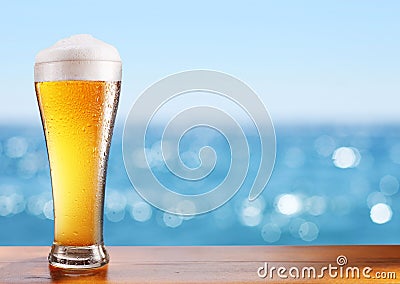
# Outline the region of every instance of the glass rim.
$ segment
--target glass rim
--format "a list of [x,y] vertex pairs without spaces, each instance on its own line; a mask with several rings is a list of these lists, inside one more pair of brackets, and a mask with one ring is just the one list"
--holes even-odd
[[96,81],[121,81],[122,75],[122,61],[90,60],[67,60],[65,61],[39,62],[34,64],[34,82],[59,81],[73,81],[77,80]]

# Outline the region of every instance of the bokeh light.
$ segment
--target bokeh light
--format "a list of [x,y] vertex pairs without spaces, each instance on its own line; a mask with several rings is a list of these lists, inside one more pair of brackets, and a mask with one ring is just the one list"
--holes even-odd
[[276,210],[281,213],[285,215],[293,215],[301,211],[302,209],[302,203],[299,197],[295,195],[291,194],[284,194],[279,196],[278,196],[276,200]]
[[369,194],[367,198],[367,204],[369,208],[371,208],[375,205],[380,203],[384,203],[389,204],[391,203],[390,197],[384,195],[382,192],[374,191]]
[[152,210],[151,206],[147,203],[143,201],[138,201],[134,203],[131,210],[131,215],[134,220],[141,222],[145,222],[149,220],[151,218],[152,214]]
[[265,242],[272,243],[276,242],[280,239],[281,235],[281,229],[275,224],[271,223],[267,223],[262,227],[261,234],[262,237]]
[[379,184],[380,189],[382,193],[389,196],[393,195],[397,193],[399,189],[399,182],[397,178],[391,175],[386,175],[382,177]]
[[320,196],[313,196],[311,197],[306,199],[305,204],[305,209],[310,215],[317,216],[321,215],[326,212],[327,203],[324,197]]
[[302,240],[309,242],[313,241],[314,240],[318,237],[319,232],[319,228],[318,227],[315,223],[311,222],[306,222],[302,224],[301,224],[299,228],[299,236],[300,236]]
[[47,201],[44,205],[43,210],[42,210],[44,215],[47,219],[54,220],[53,205],[53,204],[52,200]]
[[344,169],[348,168],[352,168],[357,167],[361,159],[361,156],[359,152],[356,148],[345,147],[341,147],[337,149],[336,149],[333,154],[332,156],[333,162],[336,167]]
[[289,227],[289,231],[292,236],[292,237],[296,238],[300,238],[299,232],[300,230],[301,225],[306,222],[303,218],[293,218],[290,222]]
[[259,225],[262,220],[263,216],[263,211],[265,207],[265,203],[263,198],[261,197],[253,201],[249,201],[248,199],[244,199],[242,202],[239,215],[241,223],[246,226],[253,227]]
[[28,147],[28,144],[25,138],[21,137],[11,137],[6,141],[5,148],[5,152],[8,157],[13,158],[19,158],[23,156],[27,151]]
[[182,223],[183,222],[183,218],[180,216],[175,215],[165,212],[163,214],[163,220],[166,226],[171,228],[175,228],[179,227]]
[[386,223],[390,221],[392,217],[392,210],[390,206],[386,204],[382,203],[377,203],[379,204],[376,204],[371,208],[370,215],[372,221],[377,224],[382,224]]
[[110,221],[113,222],[119,222],[123,220],[125,216],[125,210],[127,203],[127,199],[124,194],[116,190],[110,190],[106,193],[105,204],[105,210],[104,208],[106,218]]
[[46,194],[41,194],[39,195],[34,195],[29,198],[27,204],[27,209],[28,213],[39,217],[43,216],[43,211],[45,206],[47,202],[51,201],[52,200],[44,195]]
[[0,216],[5,216],[9,215],[12,211],[12,206],[10,198],[6,196],[0,196]]
[[331,156],[336,146],[335,140],[330,136],[326,135],[321,135],[316,139],[314,143],[314,147],[318,154],[322,156],[323,157],[327,157]]

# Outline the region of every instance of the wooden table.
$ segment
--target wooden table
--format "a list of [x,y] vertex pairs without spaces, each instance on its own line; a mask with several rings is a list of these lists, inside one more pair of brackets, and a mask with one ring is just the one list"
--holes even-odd
[[[82,275],[49,267],[46,258],[50,247],[0,247],[0,283],[372,283],[400,283],[400,246],[333,246],[291,247],[287,246],[203,247],[107,247],[112,260],[107,266]],[[321,272],[322,267],[337,267],[337,277],[329,277],[329,270],[324,270],[324,278],[318,278]],[[272,279],[270,272],[264,279],[258,276],[258,270],[261,275],[265,273],[265,269],[261,269],[267,263],[269,272],[273,266]],[[353,278],[352,271],[356,267],[360,272],[360,279],[345,279],[347,270],[348,277]],[[372,270],[366,274],[371,279],[366,279],[362,274],[369,266]],[[376,279],[383,276],[398,279]],[[292,278],[296,275],[296,268],[299,273],[299,279]],[[312,268],[315,268],[316,274],[314,280]],[[282,278],[276,274],[279,268]],[[354,277],[357,278],[357,270],[354,270]],[[307,277],[310,271],[311,278]],[[343,256],[338,261],[338,256]],[[285,274],[288,278],[284,280]],[[343,272],[341,277],[340,270]]]

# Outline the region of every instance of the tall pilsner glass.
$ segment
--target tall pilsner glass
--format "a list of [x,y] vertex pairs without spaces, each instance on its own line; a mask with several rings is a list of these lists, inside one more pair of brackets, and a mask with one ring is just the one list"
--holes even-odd
[[109,257],[103,244],[103,214],[106,173],[110,145],[119,97],[121,80],[121,60],[118,52],[114,47],[87,35],[76,35],[58,42],[53,46],[38,53],[36,57],[34,72],[36,93],[45,135],[51,174],[54,211],[54,241],[48,259],[51,265],[62,268],[73,268],[80,269],[100,267],[108,263]]

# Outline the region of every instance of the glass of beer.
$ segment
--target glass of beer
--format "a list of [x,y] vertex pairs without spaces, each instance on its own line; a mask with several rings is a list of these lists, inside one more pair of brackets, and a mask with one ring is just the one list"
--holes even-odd
[[120,91],[122,63],[118,52],[114,47],[87,35],[76,35],[58,42],[53,46],[38,53],[36,57],[34,71],[36,93],[46,140],[51,176],[54,211],[54,241],[48,259],[51,265],[61,268],[70,268],[83,269],[100,267],[108,263],[109,257],[103,244],[103,219],[104,197],[107,164],[111,139]]

